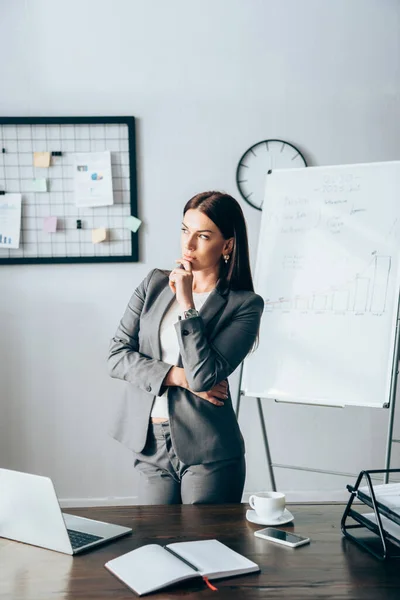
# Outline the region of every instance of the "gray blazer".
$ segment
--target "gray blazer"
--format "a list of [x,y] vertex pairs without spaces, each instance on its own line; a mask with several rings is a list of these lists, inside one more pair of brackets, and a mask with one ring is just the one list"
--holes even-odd
[[[145,446],[152,406],[156,395],[161,395],[165,389],[163,381],[172,365],[162,362],[159,332],[162,317],[175,297],[169,286],[169,271],[153,269],[137,288],[131,298],[110,346],[108,361],[110,376],[127,382],[123,398],[110,435],[135,452],[141,452]],[[255,342],[264,303],[261,297],[251,291],[230,291],[217,286],[211,293],[200,311],[200,317],[179,320],[175,325],[180,351],[177,366],[183,367],[190,388],[194,391],[208,391],[231,374],[243,360]],[[181,387],[168,387],[168,401],[171,437],[176,454],[181,461],[189,465],[211,462],[235,457],[244,453],[244,444],[233,408],[230,394],[223,407],[216,406]]]

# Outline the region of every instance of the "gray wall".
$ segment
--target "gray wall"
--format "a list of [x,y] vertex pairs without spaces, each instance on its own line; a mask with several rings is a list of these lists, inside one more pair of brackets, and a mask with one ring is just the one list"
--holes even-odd
[[[300,145],[312,165],[320,165],[400,159],[400,6],[397,0],[281,0],[191,0],[67,0],[3,0],[0,4],[0,115],[135,115],[138,119],[138,158],[141,253],[140,264],[35,266],[1,266],[0,407],[0,466],[51,475],[64,505],[135,502],[136,481],[132,474],[130,453],[107,437],[107,427],[121,384],[108,378],[105,365],[108,343],[134,287],[152,267],[170,268],[179,254],[179,230],[182,205],[191,195],[208,188],[222,189],[236,196],[235,171],[239,157],[251,144],[266,138],[279,137]],[[282,405],[264,402],[273,459],[278,463],[349,473],[383,465],[388,411],[358,408],[340,409]],[[240,421],[247,445],[248,472],[246,493],[270,487],[255,400],[247,397],[242,403]],[[280,468],[276,470],[278,488],[290,492],[290,498],[339,498],[348,478]],[[248,222],[253,262],[258,237],[259,213],[242,203]],[[399,464],[399,444],[395,445],[394,462]]]

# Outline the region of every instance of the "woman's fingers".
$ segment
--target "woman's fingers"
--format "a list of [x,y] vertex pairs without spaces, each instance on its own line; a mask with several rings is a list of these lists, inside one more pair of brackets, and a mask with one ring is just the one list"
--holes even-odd
[[228,396],[228,386],[227,382],[221,382],[214,386],[210,392],[212,394],[220,396],[218,397],[227,398]]
[[[191,264],[190,266],[190,272],[189,270],[185,270],[185,268],[176,268],[171,271],[169,277],[170,282],[176,283],[178,282],[182,282],[184,278],[188,277],[190,278],[192,277],[191,270]],[[192,281],[191,278],[190,281]]]
[[175,283],[176,279],[180,276],[179,275],[178,269],[173,269],[170,274],[168,279],[174,283]]
[[213,389],[207,392],[205,392],[205,398],[212,403],[218,405],[223,405],[226,398],[227,397],[224,391],[219,391],[215,389],[215,386]]
[[220,401],[217,397],[211,396],[209,396],[205,398],[205,399],[212,404],[218,406],[224,406],[224,402]]
[[217,384],[213,389],[217,389],[221,391],[227,392],[228,388],[228,384],[225,382],[221,382]]
[[213,393],[215,392],[193,392],[189,387],[189,391],[190,391],[194,394],[216,406],[224,406],[224,402],[218,399],[218,397]]
[[210,396],[216,397],[221,399],[224,400],[228,397],[228,396],[225,390],[221,389],[222,390],[218,390],[214,388],[214,389],[209,392]]
[[223,380],[217,384],[215,385],[219,386],[223,386],[226,390],[228,387],[228,382],[227,380]]
[[190,262],[183,259],[178,259],[181,266],[173,269],[169,276],[169,280],[174,284],[174,288],[170,287],[174,294],[175,293],[178,304],[179,304],[183,310],[189,306],[194,306],[192,286],[193,282],[193,276]]
[[178,259],[174,262],[181,264],[183,267],[185,271],[192,272],[192,266],[191,262],[183,258],[179,258],[181,259]]

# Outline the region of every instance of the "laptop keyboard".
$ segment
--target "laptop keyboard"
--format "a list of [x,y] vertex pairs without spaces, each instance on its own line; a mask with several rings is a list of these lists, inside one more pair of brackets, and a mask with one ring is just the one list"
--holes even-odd
[[105,539],[95,535],[84,533],[70,529],[67,529],[68,534],[70,539],[72,548],[77,549],[90,543],[98,540]]

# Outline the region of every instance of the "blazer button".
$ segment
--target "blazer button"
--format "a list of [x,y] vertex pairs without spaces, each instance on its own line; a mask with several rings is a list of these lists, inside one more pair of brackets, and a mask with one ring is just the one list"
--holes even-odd
[[146,390],[149,392],[151,392],[152,389],[150,385],[148,386],[147,386]]
[[189,331],[185,329],[182,331],[182,335],[186,336],[189,335]]

